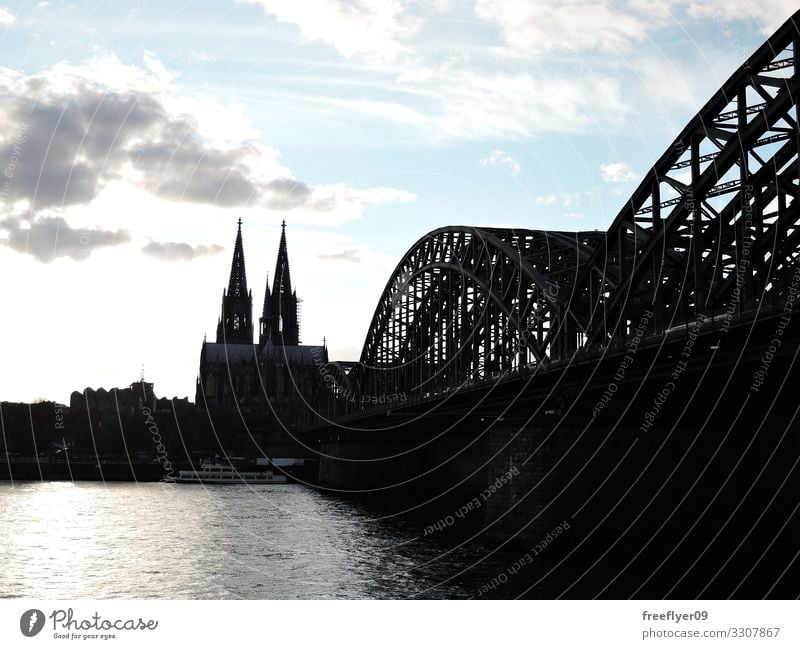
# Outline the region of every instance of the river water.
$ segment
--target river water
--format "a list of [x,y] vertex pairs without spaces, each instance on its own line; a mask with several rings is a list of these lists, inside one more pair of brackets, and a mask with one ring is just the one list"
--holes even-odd
[[457,546],[457,541],[441,536],[423,536],[421,529],[402,517],[386,517],[362,505],[298,485],[215,486],[142,483],[0,482],[0,596],[50,599],[97,598],[238,599],[337,598],[470,598],[502,569],[508,559],[488,554],[480,545]]

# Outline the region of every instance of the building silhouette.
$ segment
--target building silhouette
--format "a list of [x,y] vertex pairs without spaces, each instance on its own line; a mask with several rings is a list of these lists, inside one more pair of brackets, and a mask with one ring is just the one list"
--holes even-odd
[[300,339],[300,302],[291,283],[285,221],[282,226],[275,269],[270,288],[268,276],[259,328],[258,342],[254,344],[254,331],[252,313],[252,293],[247,283],[241,218],[239,219],[227,289],[223,291],[221,309],[215,342],[203,340],[196,394],[196,405],[208,411],[224,437],[223,445],[240,448],[255,442],[259,445],[289,444],[292,432],[315,423],[320,415],[328,417],[333,406],[333,396],[323,381],[321,369],[328,361],[327,345],[302,345]]
[[[72,392],[66,420],[67,440],[71,443],[74,456],[91,455],[130,459],[137,461],[152,461],[158,454],[157,445],[162,444],[169,449],[169,455],[174,463],[183,462],[186,450],[213,448],[213,439],[207,424],[187,398],[157,398],[153,382],[146,382],[143,376],[126,388],[96,389],[88,387],[81,391]],[[180,431],[176,421],[182,424]]]

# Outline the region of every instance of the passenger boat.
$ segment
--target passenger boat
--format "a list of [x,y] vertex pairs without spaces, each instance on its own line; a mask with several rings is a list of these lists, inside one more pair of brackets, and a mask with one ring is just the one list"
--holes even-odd
[[237,468],[231,464],[209,463],[203,463],[199,470],[181,470],[174,482],[181,483],[210,484],[278,484],[287,482],[286,476],[280,473],[275,474],[272,470],[260,471],[255,471]]

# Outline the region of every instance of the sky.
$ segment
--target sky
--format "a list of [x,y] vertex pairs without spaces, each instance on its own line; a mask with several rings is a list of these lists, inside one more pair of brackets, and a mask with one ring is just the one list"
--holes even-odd
[[758,45],[797,9],[796,0],[637,0],[606,2],[585,0],[277,0],[35,2],[0,3],[0,264],[2,291],[0,401],[54,400],[67,403],[73,389],[124,387],[144,374],[159,396],[193,397],[202,337],[214,339],[238,221],[242,218],[247,277],[258,322],[267,274],[273,275],[281,221],[285,219],[293,283],[302,302],[301,339],[306,344],[328,343],[331,360],[357,360],[377,302],[397,263],[418,238],[443,225],[462,225],[561,230],[606,229],[642,177],[688,121]]

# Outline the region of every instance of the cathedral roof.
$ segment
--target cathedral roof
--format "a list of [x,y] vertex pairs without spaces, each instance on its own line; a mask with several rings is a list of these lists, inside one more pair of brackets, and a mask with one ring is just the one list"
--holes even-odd
[[250,361],[254,361],[257,357],[258,350],[257,346],[253,344],[213,343],[205,343],[203,348],[204,360],[211,363],[241,363]]
[[302,365],[322,364],[327,362],[326,351],[323,346],[301,345],[274,345],[271,340],[266,342],[261,351],[262,358],[276,358],[289,364]]

